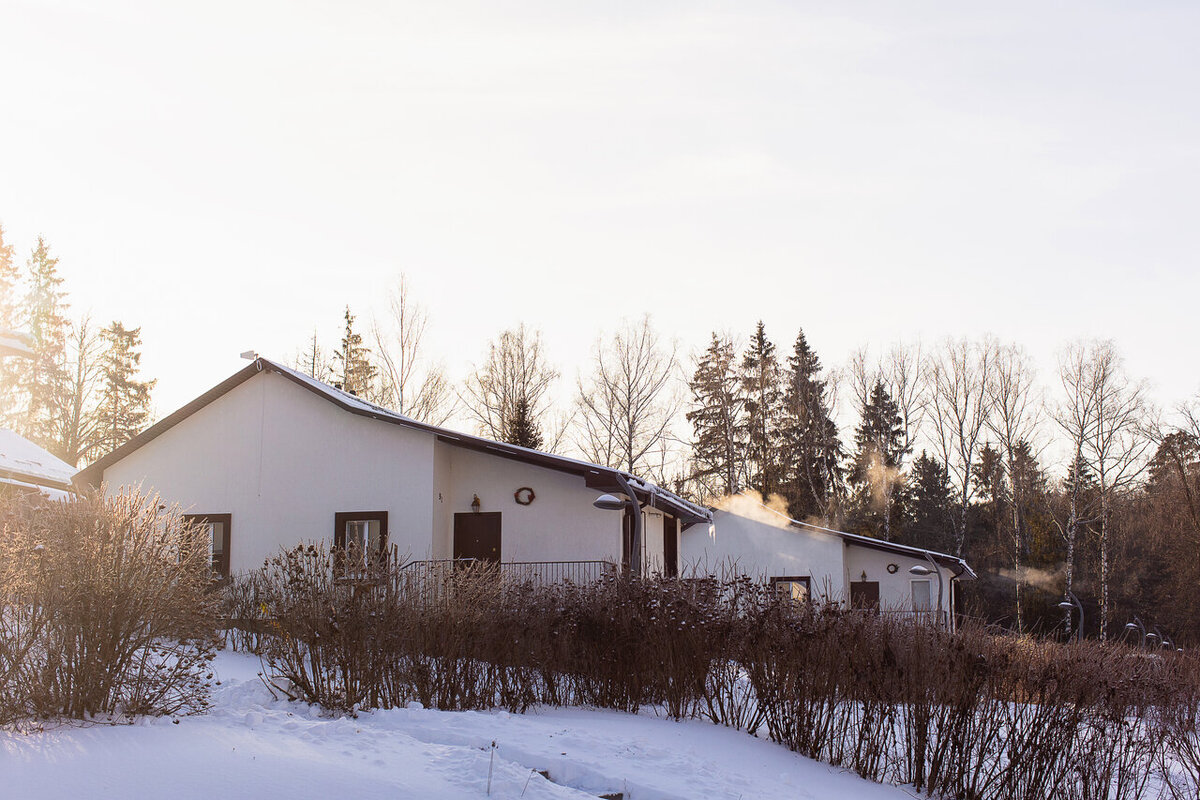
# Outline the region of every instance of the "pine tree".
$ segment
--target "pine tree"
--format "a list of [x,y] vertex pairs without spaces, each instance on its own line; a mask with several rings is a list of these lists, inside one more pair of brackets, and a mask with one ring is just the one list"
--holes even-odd
[[778,445],[783,413],[782,373],[775,353],[775,346],[766,338],[764,324],[760,321],[742,360],[740,374],[742,394],[744,398],[743,437],[745,442],[749,486],[755,489],[765,498],[779,491],[783,482],[783,466]]
[[821,366],[817,354],[809,347],[802,330],[795,341],[793,353],[788,360],[783,418],[781,429],[782,465],[785,478],[785,495],[788,501],[790,515],[797,519],[828,516],[831,502],[841,487],[843,448],[826,399],[826,382],[819,377]]
[[881,535],[885,539],[892,538],[892,523],[897,499],[904,484],[903,460],[912,450],[906,443],[902,418],[897,405],[884,386],[883,381],[877,379],[861,411],[861,420],[855,434],[856,450],[849,479],[858,488],[860,513],[863,523],[873,535]]
[[25,300],[26,314],[24,320],[32,340],[33,355],[23,367],[17,382],[20,401],[24,404],[20,412],[20,433],[46,448],[53,447],[55,416],[64,404],[67,391],[66,347],[69,325],[66,316],[65,294],[61,289],[62,280],[57,273],[57,259],[51,256],[45,241],[39,236],[37,244],[27,263],[27,294]]
[[508,443],[536,450],[542,448],[543,438],[531,411],[530,404],[527,397],[521,396],[514,402],[513,409],[506,422],[503,440]]
[[697,363],[690,386],[693,408],[685,415],[694,433],[692,452],[694,468],[693,476],[713,498],[736,494],[742,489],[743,457],[742,427],[743,403],[739,390],[739,380],[735,365],[736,358],[732,341],[713,333],[709,347]]
[[335,357],[340,365],[341,388],[345,391],[369,399],[372,391],[376,370],[370,359],[370,350],[363,344],[361,335],[354,330],[354,317],[347,306],[345,312],[345,327],[340,350],[335,353]]
[[97,449],[102,453],[110,452],[132,438],[146,426],[150,415],[150,393],[156,381],[137,381],[140,362],[140,328],[126,329],[120,321],[115,321],[102,331],[102,336],[107,346],[103,358],[103,385],[100,409],[101,423],[100,441]]

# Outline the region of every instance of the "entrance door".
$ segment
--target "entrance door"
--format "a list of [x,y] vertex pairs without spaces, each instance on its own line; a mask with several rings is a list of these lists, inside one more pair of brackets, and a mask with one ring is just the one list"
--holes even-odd
[[663,515],[663,530],[664,576],[669,577],[678,577],[678,552],[677,519],[669,515]]
[[483,513],[455,513],[454,518],[453,559],[474,559],[495,562],[499,562],[501,558],[501,512],[485,512]]
[[879,608],[879,583],[875,581],[859,581],[850,583],[850,593],[851,607],[857,609],[867,609],[878,612]]

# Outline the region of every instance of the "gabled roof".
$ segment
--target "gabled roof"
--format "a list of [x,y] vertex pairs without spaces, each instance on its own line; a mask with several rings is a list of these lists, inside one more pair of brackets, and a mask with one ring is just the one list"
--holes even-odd
[[22,485],[30,484],[69,491],[75,467],[56,457],[44,449],[9,429],[0,428],[0,481]]
[[372,403],[270,360],[258,358],[254,362],[141,433],[128,442],[77,473],[74,478],[75,483],[98,487],[106,469],[249,379],[264,371],[277,374],[352,414],[432,434],[445,443],[583,477],[588,487],[606,491],[621,491],[615,475],[623,476],[643,504],[667,511],[680,518],[685,526],[711,520],[711,511],[689,502],[666,490],[626,472],[579,460],[494,441],[421,422]]

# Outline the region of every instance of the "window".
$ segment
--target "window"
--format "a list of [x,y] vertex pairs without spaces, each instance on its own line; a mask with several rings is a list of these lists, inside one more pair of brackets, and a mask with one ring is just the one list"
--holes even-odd
[[912,603],[914,612],[926,612],[930,611],[932,607],[931,598],[931,581],[927,580],[912,580],[910,583],[911,587]]
[[342,554],[341,559],[353,558],[355,563],[340,562],[344,568],[352,570],[365,569],[369,559],[385,559],[388,533],[386,511],[370,511],[368,512],[335,512],[334,548]]
[[196,523],[207,529],[208,535],[208,544],[212,573],[219,578],[228,578],[230,573],[231,514],[188,514],[184,516],[185,521]]
[[771,579],[771,587],[778,597],[800,603],[808,602],[810,594],[810,578],[806,576],[775,577]]

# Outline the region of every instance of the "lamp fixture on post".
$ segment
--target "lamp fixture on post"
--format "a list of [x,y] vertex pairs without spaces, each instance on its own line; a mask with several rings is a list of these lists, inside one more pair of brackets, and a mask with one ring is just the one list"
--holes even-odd
[[1066,592],[1067,599],[1057,604],[1061,608],[1067,613],[1068,624],[1070,620],[1070,612],[1077,609],[1079,613],[1079,624],[1074,637],[1077,643],[1082,641],[1084,622],[1084,614],[1082,604],[1073,593],[1068,590]]
[[633,529],[630,551],[630,569],[632,574],[640,576],[642,572],[642,530],[641,509],[634,493],[628,482],[620,472],[614,472],[614,478],[626,498],[623,500],[609,493],[602,494],[592,502],[595,507],[604,510],[618,510],[625,509],[629,511],[632,517]]
[[942,600],[944,587],[942,571],[939,566],[928,551],[924,551],[926,558],[932,566],[932,568],[919,564],[914,565],[908,570],[912,574],[922,576],[927,576],[932,574],[936,574],[938,581],[937,616],[936,619],[940,626],[942,619],[943,604]]
[[864,569],[861,573],[860,577],[860,581],[866,583],[868,578],[867,574]]

